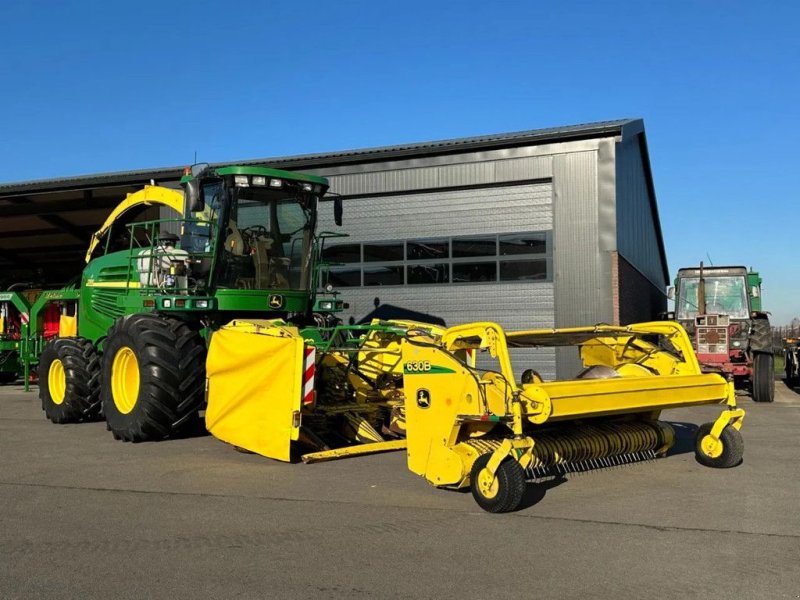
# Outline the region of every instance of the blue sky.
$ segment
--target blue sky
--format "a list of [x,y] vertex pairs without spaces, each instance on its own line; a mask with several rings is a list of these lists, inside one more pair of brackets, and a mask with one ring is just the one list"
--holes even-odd
[[746,264],[763,272],[765,305],[779,325],[800,314],[800,271],[798,265],[798,134],[800,130],[800,4],[793,2],[476,2],[360,2],[206,1],[62,2],[3,0],[0,13],[0,182],[183,164],[194,159],[214,161],[317,152],[521,130],[633,116],[644,117],[670,270],[711,258],[715,264]]

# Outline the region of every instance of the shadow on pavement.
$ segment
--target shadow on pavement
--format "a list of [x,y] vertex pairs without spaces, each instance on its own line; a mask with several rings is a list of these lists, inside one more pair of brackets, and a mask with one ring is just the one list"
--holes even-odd
[[675,441],[671,449],[667,452],[667,456],[678,455],[688,453],[694,453],[695,445],[695,438],[698,427],[696,424],[683,422],[669,422],[675,433]]

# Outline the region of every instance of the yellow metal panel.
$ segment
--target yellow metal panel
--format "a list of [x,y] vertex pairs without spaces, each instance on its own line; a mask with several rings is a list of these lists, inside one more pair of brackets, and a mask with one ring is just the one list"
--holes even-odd
[[724,404],[728,396],[728,383],[719,375],[703,375],[693,375],[626,377],[592,380],[578,380],[537,384],[550,396],[552,404],[551,420],[557,420],[638,412],[707,404]]
[[78,335],[77,320],[76,316],[61,315],[59,322],[59,337],[74,337]]
[[129,195],[115,207],[101,227],[94,235],[87,251],[85,259],[87,264],[101,237],[118,217],[134,206],[143,205],[160,204],[171,208],[179,214],[183,215],[183,192],[158,186],[146,186],[141,190]]
[[411,471],[426,478],[435,485],[452,485],[460,483],[464,478],[464,461],[458,452],[454,451],[460,429],[458,415],[463,412],[482,412],[482,397],[477,379],[471,375],[465,366],[449,354],[429,345],[416,345],[405,342],[402,349],[403,354],[408,452],[408,466]]
[[86,287],[107,288],[140,288],[140,282],[136,281],[113,281],[97,282],[91,279],[90,279],[85,282]]
[[228,443],[276,460],[289,461],[291,441],[299,436],[304,342],[295,328],[277,325],[269,321],[235,321],[214,333],[211,340],[207,362],[208,405],[206,411],[206,427],[212,435]]

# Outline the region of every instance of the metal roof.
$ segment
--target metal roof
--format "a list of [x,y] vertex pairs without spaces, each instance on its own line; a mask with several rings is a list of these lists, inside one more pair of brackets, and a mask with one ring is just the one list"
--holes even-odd
[[[108,211],[127,193],[136,191],[153,179],[161,184],[178,183],[183,173],[184,165],[17,182],[0,184],[0,279],[15,277],[14,272],[43,271],[49,281],[60,281],[58,277],[79,269],[89,237],[103,220]],[[573,141],[596,138],[644,136],[644,125],[642,119],[621,119],[591,123],[454,139],[323,153],[241,160],[212,163],[214,167],[230,165],[251,165],[312,172],[316,169],[359,163],[376,163],[441,155]],[[645,140],[644,144],[646,177],[650,188],[652,206],[664,273],[667,268]]]
[[[617,135],[622,135],[624,127],[639,131],[643,130],[642,119],[621,119],[583,124],[463,138],[323,153],[231,161],[212,163],[212,166],[232,165],[266,165],[288,169],[311,168],[351,162],[378,162],[400,158],[419,157],[432,154],[457,153],[502,146],[522,146]],[[150,180],[180,179],[184,166],[156,168],[7,183],[0,185],[0,196],[34,193],[55,190],[74,190],[103,185],[131,185]]]

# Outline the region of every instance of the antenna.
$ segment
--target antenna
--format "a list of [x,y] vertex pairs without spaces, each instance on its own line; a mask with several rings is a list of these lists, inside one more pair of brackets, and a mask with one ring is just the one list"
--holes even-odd
[[713,260],[711,258],[709,253],[707,252],[706,254],[710,265],[713,266],[714,266]]
[[194,154],[194,160],[193,164],[197,164],[197,152],[195,149]]

